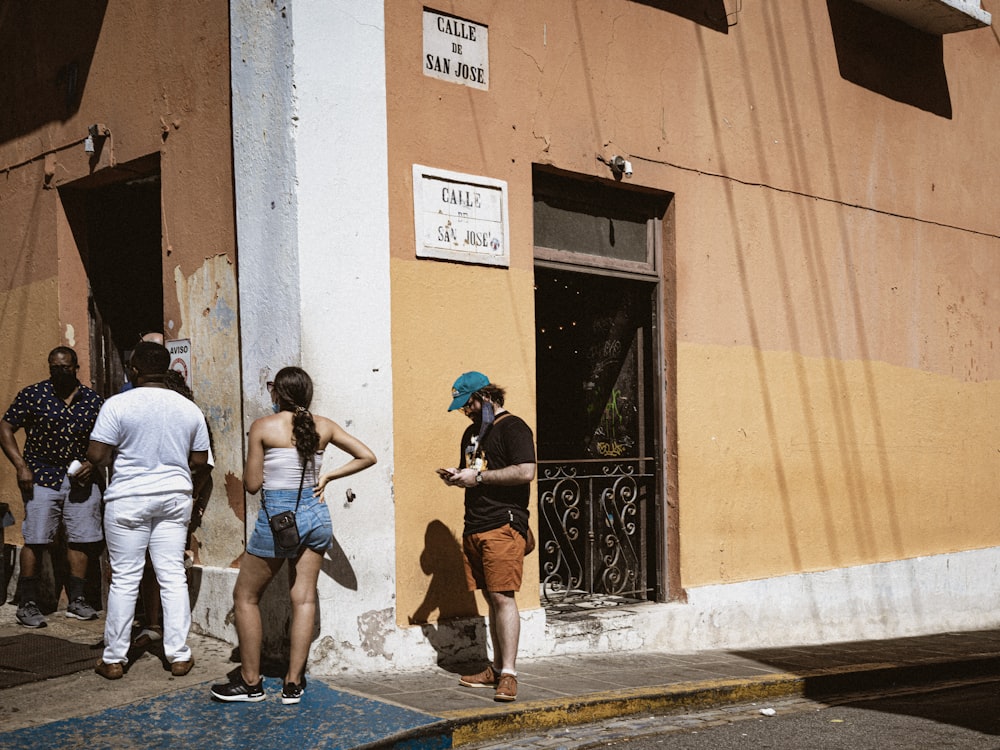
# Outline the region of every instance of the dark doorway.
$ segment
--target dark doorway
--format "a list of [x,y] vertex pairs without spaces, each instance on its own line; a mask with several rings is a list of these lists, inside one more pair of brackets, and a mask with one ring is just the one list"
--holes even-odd
[[547,604],[620,597],[629,600],[653,598],[655,574],[655,502],[657,482],[656,357],[653,340],[656,282],[596,273],[577,272],[536,265],[535,273],[539,530],[542,596]]
[[143,333],[163,330],[163,304],[160,176],[157,170],[147,174],[100,184],[77,183],[60,191],[88,277],[93,383],[102,395],[109,396],[120,391],[124,381],[124,361]]

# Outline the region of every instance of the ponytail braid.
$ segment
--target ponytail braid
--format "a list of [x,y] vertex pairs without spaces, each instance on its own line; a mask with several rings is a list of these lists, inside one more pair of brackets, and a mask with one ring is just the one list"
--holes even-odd
[[276,373],[273,385],[281,409],[292,411],[292,432],[293,442],[300,457],[303,466],[314,459],[320,440],[313,417],[309,409],[313,395],[313,387],[311,377],[299,367],[284,367]]
[[292,421],[293,441],[303,466],[308,461],[313,460],[319,444],[319,437],[312,414],[309,410],[301,406],[296,406],[293,413]]

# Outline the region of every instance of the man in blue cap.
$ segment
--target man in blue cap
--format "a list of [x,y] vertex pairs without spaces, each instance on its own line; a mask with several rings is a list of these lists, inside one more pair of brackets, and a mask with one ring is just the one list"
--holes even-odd
[[482,373],[473,371],[462,374],[454,383],[449,411],[460,410],[473,422],[462,435],[459,468],[437,469],[446,485],[465,488],[465,509],[463,539],[466,577],[470,591],[482,590],[488,603],[490,635],[493,647],[493,662],[480,673],[461,677],[460,685],[473,688],[494,688],[496,701],[513,701],[517,698],[516,662],[520,625],[515,593],[520,589],[524,556],[527,551],[530,485],[534,478],[536,463],[533,435],[527,424],[504,408],[505,390],[494,384]]

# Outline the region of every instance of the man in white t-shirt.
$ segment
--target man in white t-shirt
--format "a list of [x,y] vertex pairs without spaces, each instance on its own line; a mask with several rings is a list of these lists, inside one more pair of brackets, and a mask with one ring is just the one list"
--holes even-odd
[[204,415],[193,402],[163,384],[170,360],[168,351],[159,343],[139,342],[130,361],[131,380],[137,386],[104,402],[92,432],[87,457],[94,465],[108,466],[114,457],[114,473],[105,495],[104,528],[112,574],[108,598],[103,657],[94,670],[107,679],[122,678],[127,661],[138,591],[148,549],[160,586],[164,628],[163,649],[174,676],[187,675],[194,663],[187,641],[191,620],[184,556],[186,532],[192,509],[192,476],[207,470],[209,440]]

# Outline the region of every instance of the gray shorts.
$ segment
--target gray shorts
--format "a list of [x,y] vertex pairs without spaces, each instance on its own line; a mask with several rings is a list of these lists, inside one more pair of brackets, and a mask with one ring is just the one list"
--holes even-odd
[[55,541],[60,521],[64,524],[68,543],[93,543],[103,540],[102,525],[102,506],[100,490],[94,482],[79,486],[73,485],[67,476],[58,490],[34,485],[31,492],[22,492],[25,508],[25,519],[22,525],[22,533],[26,545],[44,545]]

